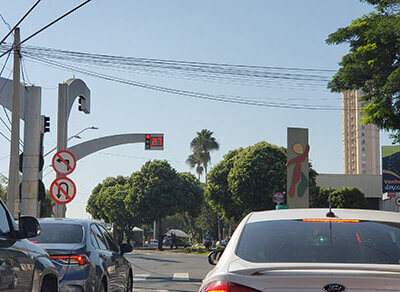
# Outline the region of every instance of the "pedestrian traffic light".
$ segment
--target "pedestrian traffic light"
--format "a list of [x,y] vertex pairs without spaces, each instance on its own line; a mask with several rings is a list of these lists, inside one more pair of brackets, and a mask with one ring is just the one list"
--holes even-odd
[[50,132],[50,117],[44,116],[43,115],[44,123],[44,133],[49,132]]

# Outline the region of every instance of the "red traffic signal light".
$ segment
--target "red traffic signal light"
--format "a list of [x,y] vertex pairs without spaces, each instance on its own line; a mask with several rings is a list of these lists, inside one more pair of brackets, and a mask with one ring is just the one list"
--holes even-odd
[[164,148],[164,135],[162,134],[145,134],[145,150],[163,150]]

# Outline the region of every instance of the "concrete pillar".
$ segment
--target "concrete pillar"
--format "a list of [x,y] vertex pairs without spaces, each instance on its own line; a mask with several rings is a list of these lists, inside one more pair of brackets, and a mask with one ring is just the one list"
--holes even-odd
[[21,192],[21,215],[24,215],[38,217],[38,190],[39,168],[40,150],[41,128],[41,87],[32,86],[27,88],[27,94],[25,100],[25,115],[24,134],[23,167],[22,165],[23,172]]

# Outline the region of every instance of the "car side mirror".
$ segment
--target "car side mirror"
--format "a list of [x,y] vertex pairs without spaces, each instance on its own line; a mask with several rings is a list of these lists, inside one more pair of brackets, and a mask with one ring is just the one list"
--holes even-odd
[[120,246],[120,250],[121,254],[127,253],[132,251],[133,250],[132,246],[128,243],[122,243]]
[[40,225],[38,221],[35,217],[27,216],[21,216],[19,219],[19,229],[17,233],[17,238],[20,239],[31,238],[40,235],[41,231]]
[[212,265],[216,265],[218,262],[220,258],[224,251],[224,249],[218,249],[220,250],[216,250],[212,252],[208,255],[208,262]]

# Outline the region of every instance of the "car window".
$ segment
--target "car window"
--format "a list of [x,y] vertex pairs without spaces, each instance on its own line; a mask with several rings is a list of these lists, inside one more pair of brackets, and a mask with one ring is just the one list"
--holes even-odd
[[100,249],[105,250],[109,249],[108,248],[108,246],[106,240],[95,225],[94,223],[92,226],[91,224],[91,231],[95,237],[95,239],[96,239]]
[[83,239],[84,230],[82,225],[77,224],[73,224],[47,223],[42,221],[40,222],[41,230],[41,234],[38,236],[31,239],[30,240],[37,243],[82,243]]
[[109,247],[110,247],[110,249],[114,251],[119,252],[119,250],[118,246],[117,246],[112,238],[112,237],[104,227],[100,225],[97,225],[97,226],[106,239]]
[[10,232],[10,227],[8,221],[7,215],[7,211],[3,205],[4,204],[0,203],[0,235],[2,234],[6,234]]
[[242,233],[237,249],[237,256],[252,262],[305,262],[328,263],[356,263],[379,264],[400,264],[400,224],[393,224],[381,222],[362,221],[357,223],[331,222],[304,222],[300,220],[281,220],[277,221],[271,221],[255,222],[246,224]]
[[90,232],[90,237],[91,243],[94,248],[98,248],[99,250],[100,246],[97,239],[96,240],[96,236],[93,230],[93,227],[95,226],[91,225]]

